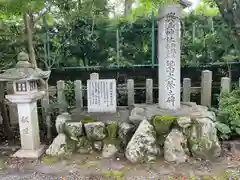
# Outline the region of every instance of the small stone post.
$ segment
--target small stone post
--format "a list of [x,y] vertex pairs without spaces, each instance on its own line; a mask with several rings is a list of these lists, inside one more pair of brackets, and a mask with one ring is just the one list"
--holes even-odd
[[189,78],[184,78],[183,81],[183,102],[190,102],[191,96],[191,79]]
[[181,93],[180,72],[180,50],[181,30],[180,15],[182,9],[180,5],[172,5],[159,9],[158,25],[158,60],[159,64],[158,69],[158,75],[159,83],[158,81],[159,95],[159,107],[163,109],[172,110],[176,110],[180,108]]
[[221,92],[229,93],[231,89],[231,79],[227,77],[222,77],[221,80]]
[[76,106],[78,109],[82,109],[83,107],[83,95],[82,88],[82,84],[81,80],[76,80],[75,83],[75,92]]
[[67,110],[67,106],[65,94],[64,89],[65,91],[65,82],[61,80],[59,81],[57,81],[57,97],[60,108],[59,109],[60,113],[68,111]]
[[[18,119],[17,109],[17,105],[13,103],[9,103],[8,108],[9,106],[9,115],[10,123],[13,127],[14,126],[18,125],[19,120]],[[7,90],[7,94],[12,94],[14,93],[13,84],[12,82],[7,82],[6,85]]]
[[134,80],[132,79],[128,79],[127,82],[127,86],[128,100],[128,106],[131,107],[134,105]]
[[146,79],[146,103],[148,104],[152,104],[153,102],[153,80],[151,79]]
[[212,90],[212,71],[207,70],[203,70],[205,71],[202,71],[201,80],[201,105],[206,106],[211,106]]
[[95,80],[99,79],[99,74],[97,73],[91,73],[90,76],[90,80]]

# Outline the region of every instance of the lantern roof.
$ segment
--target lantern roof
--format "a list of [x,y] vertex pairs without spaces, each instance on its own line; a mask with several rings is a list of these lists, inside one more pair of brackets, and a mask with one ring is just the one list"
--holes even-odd
[[19,60],[18,61],[15,68],[7,69],[4,73],[0,74],[0,81],[7,81],[32,80],[36,80],[40,79],[47,78],[50,76],[51,71],[44,71],[38,68],[33,68],[31,64],[29,62],[29,57],[27,53],[23,52],[19,53],[17,60]]

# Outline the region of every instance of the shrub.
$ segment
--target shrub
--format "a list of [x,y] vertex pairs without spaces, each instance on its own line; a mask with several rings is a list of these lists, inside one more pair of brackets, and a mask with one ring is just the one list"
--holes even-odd
[[216,127],[218,130],[218,131],[220,138],[224,139],[228,139],[233,137],[236,136],[240,135],[240,90],[239,88],[234,90],[230,93],[221,93],[219,101],[219,110],[217,114],[217,118]]

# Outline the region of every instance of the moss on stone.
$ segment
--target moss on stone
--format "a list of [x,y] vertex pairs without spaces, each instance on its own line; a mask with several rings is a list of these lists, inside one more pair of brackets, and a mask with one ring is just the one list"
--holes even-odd
[[157,134],[160,135],[169,133],[172,126],[175,122],[176,122],[177,118],[173,116],[154,116],[152,119],[152,124]]
[[95,120],[93,119],[84,119],[79,121],[84,124],[84,123],[88,123],[95,122]]
[[53,157],[45,155],[42,159],[42,163],[47,164],[53,164],[57,162],[58,161],[58,157]]
[[120,171],[106,171],[108,172],[104,172],[103,175],[105,178],[112,178],[118,180],[123,180],[124,178],[124,173]]
[[111,139],[116,139],[117,137],[117,130],[118,126],[117,123],[109,123],[109,125],[108,123],[106,127],[108,138]]

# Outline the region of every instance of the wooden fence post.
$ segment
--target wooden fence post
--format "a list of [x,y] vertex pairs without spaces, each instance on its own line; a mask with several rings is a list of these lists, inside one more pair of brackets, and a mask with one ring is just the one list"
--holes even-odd
[[82,109],[83,107],[83,93],[82,84],[81,80],[76,80],[74,84],[75,84],[75,93],[76,107],[78,109]]
[[201,78],[201,105],[207,106],[211,106],[212,90],[212,71],[207,70],[203,70],[205,71],[202,71]]
[[57,81],[57,96],[59,107],[59,111],[60,113],[68,111],[67,110],[67,106],[65,94],[64,89],[65,91],[65,82],[61,80],[59,81]]
[[132,79],[128,79],[127,82],[127,86],[128,100],[128,106],[130,107],[134,106],[134,80]]
[[151,79],[146,79],[146,103],[148,104],[152,104],[153,102],[153,80]]
[[224,92],[229,93],[231,89],[231,79],[227,77],[222,77],[221,80],[221,92]]
[[190,102],[191,100],[191,79],[189,78],[184,78],[183,81],[183,102]]

